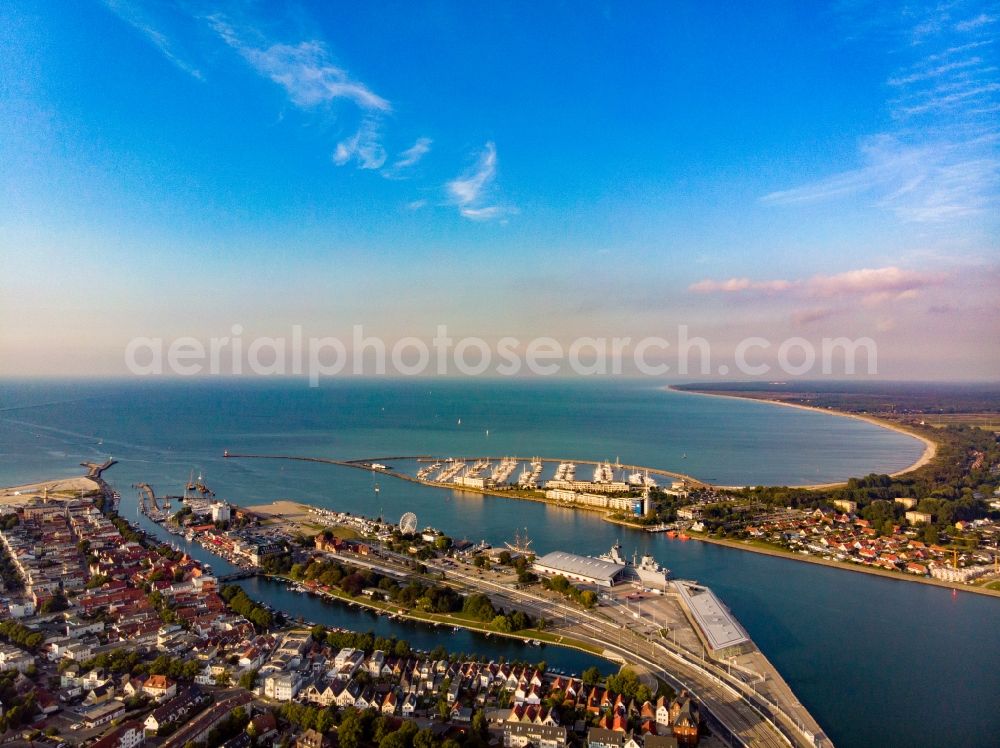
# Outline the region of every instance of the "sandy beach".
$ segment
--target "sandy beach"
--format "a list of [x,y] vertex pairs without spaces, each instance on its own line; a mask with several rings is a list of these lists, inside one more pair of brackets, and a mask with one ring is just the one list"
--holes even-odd
[[90,494],[100,491],[100,487],[97,482],[86,476],[78,476],[78,477],[45,481],[17,486],[0,488],[0,504],[9,505],[17,505],[37,496],[44,496],[47,490],[50,499],[63,499],[76,498],[82,494]]
[[246,507],[247,510],[260,516],[265,523],[274,525],[279,524],[286,525],[294,531],[303,528],[312,529],[322,524],[318,517],[310,511],[312,506],[289,500],[277,500],[270,503]]
[[[670,385],[663,389],[686,394],[741,400],[747,400],[820,413],[863,421],[882,428],[912,437],[922,442],[924,446],[923,453],[915,462],[903,469],[890,474],[894,478],[918,469],[929,463],[937,453],[937,443],[925,436],[894,423],[871,416],[844,412],[830,409],[785,402],[768,398],[678,389],[675,385]],[[800,488],[812,490],[834,488],[844,486],[846,481],[832,483],[789,486],[791,488]]]

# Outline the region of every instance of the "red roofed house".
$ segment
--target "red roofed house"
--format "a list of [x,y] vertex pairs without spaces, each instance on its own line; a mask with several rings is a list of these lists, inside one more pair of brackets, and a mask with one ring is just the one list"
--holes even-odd
[[146,681],[143,686],[143,691],[151,696],[158,701],[162,701],[175,696],[177,692],[176,683],[171,680],[166,676],[162,675],[151,675]]

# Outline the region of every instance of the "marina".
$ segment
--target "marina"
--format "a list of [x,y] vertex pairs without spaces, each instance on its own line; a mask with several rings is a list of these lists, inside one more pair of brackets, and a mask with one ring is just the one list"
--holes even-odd
[[[544,457],[488,456],[436,457],[418,456],[394,456],[337,461],[347,466],[373,470],[376,464],[379,471],[429,484],[448,485],[503,491],[512,489],[571,488],[609,493],[658,487],[657,476],[665,482],[665,490],[677,491],[703,487],[707,484],[688,475],[660,468],[625,464],[620,461],[553,458]],[[577,480],[576,475],[580,465],[592,471],[592,480]],[[226,452],[227,456],[235,458],[261,456]]]
[[11,0],[0,11],[5,255],[0,367],[0,748],[736,748],[1000,747],[1000,367],[998,324],[1000,180],[1000,0],[772,3],[748,11],[705,3],[359,3],[145,0],[63,3]]
[[[440,625],[411,620],[399,615],[381,615],[376,611],[356,603],[325,595],[304,586],[270,578],[218,554],[217,550],[182,536],[172,535],[163,525],[142,514],[139,524],[140,529],[183,551],[212,570],[220,581],[233,580],[246,590],[251,597],[267,605],[271,610],[283,613],[290,620],[306,624],[319,623],[333,628],[357,631],[370,631],[379,636],[391,636],[409,641],[417,650],[430,651],[441,643],[439,636]],[[533,661],[539,656],[534,648],[543,645],[452,626],[448,644],[449,650],[456,653],[475,653],[510,662]],[[545,646],[545,659],[554,669],[567,674],[577,674],[594,665],[606,674],[617,669],[605,659],[586,652],[561,647]],[[372,521],[352,515],[351,519],[360,530],[373,527]]]
[[[647,553],[641,561],[624,559],[619,542],[599,559],[555,551],[533,562],[532,567],[541,574],[553,574],[610,589],[626,585],[640,593],[651,590],[664,597],[648,602],[646,610],[658,624],[650,628],[642,614],[616,602],[621,593],[615,588],[598,606],[599,614],[562,603],[560,597],[524,588],[519,584],[510,589],[499,566],[484,577],[471,555],[489,550],[489,545],[464,543],[465,550],[422,556],[427,572],[440,574],[440,579],[463,595],[486,592],[496,603],[504,602],[550,624],[543,627],[553,643],[601,653],[607,659],[651,666],[677,688],[686,687],[702,699],[715,726],[732,745],[743,745],[748,740],[769,742],[777,737],[756,718],[746,719],[735,706],[745,700],[760,717],[766,717],[794,744],[825,745],[829,743],[809,714],[794,699],[778,673],[752,644],[735,654],[751,657],[738,672],[751,674],[751,682],[733,678],[731,662],[725,671],[703,658],[700,664],[690,646],[689,625],[673,603],[655,613],[658,606],[673,598],[667,572]],[[402,580],[410,578],[413,563],[410,558],[382,547],[393,526],[383,521],[362,516],[333,515],[319,508],[306,511],[331,523],[334,528],[347,524],[362,534],[357,545],[344,545],[337,555],[349,564]],[[387,618],[414,618],[435,628],[452,625],[456,619],[437,620],[434,615],[400,608],[395,611],[375,599],[351,598],[310,580],[304,584],[289,582],[287,588],[295,594],[317,594],[333,602],[370,609]],[[398,524],[401,531],[432,541],[443,534],[432,526],[417,532],[416,517],[407,512]],[[251,581],[257,569],[244,567],[217,573],[221,579]],[[483,635],[524,637],[527,646],[542,646],[532,633],[482,631]],[[207,547],[204,538],[226,538],[229,533],[210,530],[193,538]],[[669,645],[663,641],[659,623],[668,621],[673,634]],[[483,624],[461,619],[459,628],[486,629]],[[530,548],[530,540],[516,536],[510,547]],[[747,690],[734,700],[723,688],[729,679],[729,689]],[[233,507],[237,515],[251,516],[250,510]],[[291,529],[287,527],[281,542],[289,542]],[[484,461],[477,461],[472,467],[485,470]],[[317,536],[317,550],[328,545]],[[677,658],[677,666],[663,660]],[[617,615],[625,615],[619,623],[613,621]],[[628,645],[623,637],[637,641]]]
[[[654,490],[679,497],[694,489],[708,487],[705,483],[684,475],[663,469],[625,465],[620,462],[578,460],[574,462],[552,458],[483,457],[441,458],[422,456],[403,456],[342,460],[304,456],[248,454],[232,452],[227,449],[223,454],[224,459],[250,459],[295,460],[330,464],[376,472],[397,478],[434,487],[473,491],[483,494],[554,503],[603,513],[608,520],[627,525],[630,518],[643,518],[653,509],[649,493]],[[593,481],[575,480],[576,463],[593,466]],[[669,485],[659,486],[651,474],[669,479]],[[509,480],[519,464],[523,467],[516,480]],[[653,524],[646,529],[657,532],[668,528]]]
[[[183,485],[193,464],[204,467],[217,494],[245,505],[261,505],[283,496],[314,507],[359,514],[416,512],[422,521],[457,537],[483,538],[500,548],[526,527],[538,556],[563,547],[596,557],[620,539],[627,555],[648,551],[678,576],[701,581],[718,594],[839,746],[918,744],[926,740],[986,747],[982,736],[992,734],[1000,684],[996,670],[985,665],[1000,658],[989,624],[995,617],[996,600],[838,570],[610,524],[596,512],[574,510],[554,502],[495,501],[477,491],[438,488],[407,480],[389,481],[370,469],[339,469],[337,464],[369,455],[417,455],[433,461],[434,455],[572,455],[602,462],[620,453],[639,465],[679,465],[685,451],[684,471],[708,482],[786,485],[830,481],[846,476],[904,469],[922,452],[916,440],[854,420],[754,402],[685,395],[622,383],[505,383],[488,390],[465,383],[434,383],[432,396],[424,383],[348,382],[314,391],[272,381],[255,387],[229,382],[172,388],[138,384],[46,385],[46,399],[65,402],[81,390],[91,396],[71,418],[52,408],[35,408],[30,419],[41,426],[28,428],[0,419],[7,450],[0,457],[8,485],[27,484],[43,476],[75,476],[81,460],[105,461],[110,450],[119,462],[107,479],[121,491],[122,515],[134,517],[138,500],[130,484],[146,480],[157,488]],[[947,728],[907,719],[915,703],[928,703],[939,695],[938,682],[953,683],[955,719]],[[304,421],[305,413],[345,414],[360,400],[385,406],[385,426],[375,433],[338,415]],[[483,433],[456,427],[452,416],[435,431],[435,415],[453,406],[473,424],[478,401],[489,414],[491,444],[478,446]],[[243,453],[298,454],[315,460],[227,460],[221,456],[225,448]],[[32,402],[32,397],[8,387],[9,403]],[[312,598],[301,598],[332,611],[358,611]],[[876,705],[855,697],[865,688],[881,694]],[[600,405],[580,412],[569,405],[583,400]],[[753,435],[734,447],[729,432]],[[174,536],[179,546],[204,555],[205,551]],[[140,514],[139,523],[171,537]],[[127,416],[141,399],[143,417]],[[579,466],[575,477],[591,477],[592,469]],[[275,423],[274,432],[260,433],[260,423]],[[819,660],[829,677],[815,677]],[[366,614],[364,620],[402,624]],[[381,483],[381,495],[373,501],[374,483]],[[473,635],[482,645],[499,640]],[[222,563],[204,556],[221,573]]]

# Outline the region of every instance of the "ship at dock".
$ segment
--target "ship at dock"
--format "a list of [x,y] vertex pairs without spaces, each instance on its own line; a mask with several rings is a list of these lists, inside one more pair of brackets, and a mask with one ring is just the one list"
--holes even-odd
[[527,533],[527,529],[525,529],[523,536],[520,531],[516,531],[512,542],[506,542],[505,546],[511,551],[525,556],[534,555],[534,552],[531,547],[532,542]]
[[616,541],[615,545],[606,553],[597,557],[601,560],[608,561],[626,567],[624,576],[626,580],[637,582],[647,587],[664,587],[669,579],[669,570],[662,566],[648,553],[637,560],[637,554],[630,560],[624,557],[621,552],[621,543]]

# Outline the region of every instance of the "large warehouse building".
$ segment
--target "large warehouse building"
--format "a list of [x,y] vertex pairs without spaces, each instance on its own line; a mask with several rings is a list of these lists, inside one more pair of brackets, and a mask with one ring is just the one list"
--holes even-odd
[[708,587],[691,582],[680,581],[673,584],[682,602],[697,625],[697,629],[708,648],[716,657],[726,657],[740,654],[745,651],[751,643],[749,636],[732,614]]
[[539,558],[534,563],[534,570],[539,573],[552,576],[560,575],[570,580],[605,587],[610,587],[623,580],[627,566],[600,559],[561,551],[553,551]]

